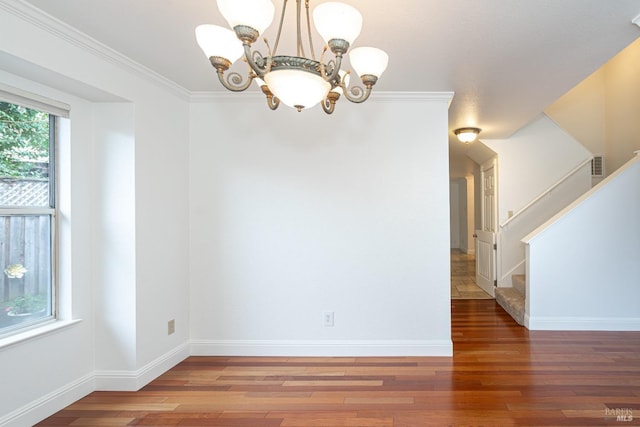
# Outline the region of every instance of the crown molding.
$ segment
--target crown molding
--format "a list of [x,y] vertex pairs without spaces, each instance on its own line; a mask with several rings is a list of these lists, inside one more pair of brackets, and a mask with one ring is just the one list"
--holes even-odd
[[427,92],[373,92],[371,99],[380,102],[396,102],[400,101],[407,102],[445,102],[449,107],[454,96],[454,91],[449,91],[435,92],[429,91]]
[[185,100],[190,99],[190,91],[158,73],[120,53],[95,39],[83,33],[71,26],[48,14],[23,0],[2,0],[0,4],[0,8],[22,20],[47,32],[53,36],[89,53],[107,62],[115,65],[135,75],[155,84]]
[[[451,91],[443,92],[373,92],[368,102],[445,102],[449,106],[455,93]],[[222,92],[216,91],[196,91],[191,92],[190,101],[194,103],[205,103],[217,100],[223,100],[228,101],[233,100],[237,101],[256,100],[264,100],[264,96],[261,92],[255,91],[240,94],[226,91]]]

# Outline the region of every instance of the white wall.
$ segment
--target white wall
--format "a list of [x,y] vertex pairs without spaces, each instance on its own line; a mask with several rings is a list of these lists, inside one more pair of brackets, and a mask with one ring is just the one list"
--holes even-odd
[[[189,111],[188,103],[168,93],[150,87],[136,104],[136,145],[135,149],[136,185],[136,265],[137,362],[138,367],[167,366],[188,355],[189,323],[189,231],[188,192]],[[167,330],[168,320],[175,320],[176,333],[168,337]],[[152,375],[139,382],[138,387],[152,379]],[[163,357],[172,359],[163,363]],[[156,369],[156,374],[162,373],[162,369]]]
[[96,242],[103,242],[95,245],[94,313],[95,323],[95,335],[101,338],[95,341],[95,364],[101,370],[114,370],[131,371],[136,369],[136,298],[135,179],[135,127],[134,106],[130,103],[100,103],[93,106],[93,130],[95,134],[95,173],[103,179],[97,180],[94,201],[96,216],[94,232]]
[[[449,198],[447,112],[450,94],[437,95],[422,100],[387,102],[372,100],[359,106],[342,101],[333,116],[327,116],[318,108],[300,113],[282,106],[276,113],[268,110],[261,99],[204,99],[192,105],[190,158],[191,242],[191,317],[192,347],[194,354],[300,355],[451,355],[452,349],[450,330]],[[323,327],[322,311],[335,312],[335,327]]]
[[606,126],[605,122],[606,102],[606,83],[605,74],[601,69],[590,76],[560,98],[545,110],[546,114],[583,145],[594,155],[604,155],[606,151]]
[[595,155],[605,155],[606,162],[605,173],[610,174],[634,156],[634,151],[640,150],[640,122],[636,119],[640,113],[640,83],[636,71],[640,66],[640,38],[618,54],[606,64],[546,109],[547,114]]
[[[13,36],[0,38],[0,78],[2,82],[67,103],[71,106],[70,142],[63,156],[62,181],[68,180],[62,191],[61,284],[63,318],[82,320],[66,328],[9,346],[0,344],[0,366],[4,366],[0,405],[0,425],[30,425],[96,388],[136,389],[188,355],[189,248],[188,243],[188,97],[181,89],[101,46],[95,44],[59,22],[50,21],[21,2],[6,2],[0,8],[3,31]],[[117,192],[126,188],[122,211],[105,212],[97,207],[114,201]],[[167,336],[168,319],[176,319],[176,334]],[[97,255],[112,254],[123,247],[122,259],[102,258]],[[127,319],[114,322],[111,316],[121,308]],[[96,354],[114,343],[119,345],[106,353]],[[22,384],[18,391],[15,386],[19,377]],[[120,104],[97,105],[106,101]],[[126,270],[116,272],[117,265]]]
[[450,181],[450,194],[449,198],[450,208],[450,247],[456,249],[460,249],[461,233],[461,227],[460,218],[461,214],[460,197],[461,190],[460,187],[460,181],[457,179]]
[[483,143],[499,155],[498,182],[499,224],[503,223],[509,218],[508,211],[517,212],[543,193],[572,170],[591,157],[591,153],[544,114],[541,115],[507,139],[497,140],[489,140],[483,139]]
[[636,156],[625,166],[612,175],[600,186],[593,189],[526,238],[528,255],[527,274],[527,325],[530,329],[557,330],[640,330],[640,252],[640,157]]
[[640,114],[640,80],[636,71],[640,68],[640,37],[604,66],[606,82],[606,136],[607,140],[606,161],[607,170],[612,172],[633,157],[635,151],[640,150],[640,122],[638,118]]
[[472,175],[468,177],[452,180],[450,182],[450,247],[461,250],[466,253],[474,253],[474,242],[473,238],[474,230],[474,179]]
[[474,186],[474,181],[473,174],[469,176],[465,177],[461,184],[465,190],[460,203],[464,205],[460,218],[461,228],[465,228],[465,234],[461,238],[460,248],[466,253],[475,253],[475,242],[473,238],[475,231],[475,219],[474,215],[475,211]]
[[[474,171],[474,192],[473,190],[474,198],[474,229],[473,227],[474,232],[482,227],[482,170],[480,165],[478,164]],[[475,237],[474,239],[474,251],[475,249]]]

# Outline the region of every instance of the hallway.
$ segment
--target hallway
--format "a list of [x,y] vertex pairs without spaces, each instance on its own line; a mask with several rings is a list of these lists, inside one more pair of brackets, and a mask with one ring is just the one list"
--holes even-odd
[[458,249],[451,249],[451,299],[492,299],[492,297],[475,284],[475,256],[472,254],[467,254]]

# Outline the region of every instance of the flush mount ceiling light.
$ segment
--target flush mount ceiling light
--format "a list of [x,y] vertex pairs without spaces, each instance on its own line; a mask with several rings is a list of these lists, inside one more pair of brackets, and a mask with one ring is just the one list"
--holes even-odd
[[457,137],[459,141],[468,144],[476,140],[478,136],[481,131],[481,129],[473,127],[464,127],[466,128],[461,128],[454,130],[454,133]]
[[[315,27],[327,44],[323,49],[320,60],[316,60],[312,41],[309,14],[309,0],[305,0],[307,39],[310,59],[306,55],[301,32],[302,0],[296,0],[297,10],[297,56],[276,55],[285,16],[287,0],[283,0],[282,9],[276,40],[272,51],[266,39],[267,56],[252,50],[252,45],[272,22],[275,8],[271,0],[217,0],[218,8],[233,30],[207,24],[198,26],[195,31],[197,42],[215,69],[222,86],[231,91],[238,92],[246,90],[255,79],[267,99],[268,106],[275,111],[281,102],[300,111],[320,103],[326,113],[331,114],[341,94],[353,103],[362,103],[368,99],[373,87],[387,66],[389,56],[383,51],[373,47],[359,47],[349,51],[349,47],[359,35],[362,25],[362,16],[354,7],[338,2],[325,2],[314,8],[313,15]],[[348,51],[352,67],[360,77],[364,88],[357,86],[347,89],[350,72],[341,71],[343,57]],[[225,73],[235,61],[243,57],[250,68],[246,79],[236,72]],[[330,49],[335,58],[324,63],[324,54]]]

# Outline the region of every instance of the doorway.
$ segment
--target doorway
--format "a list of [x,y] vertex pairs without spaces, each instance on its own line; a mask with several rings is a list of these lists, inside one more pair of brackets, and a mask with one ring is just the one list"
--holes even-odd
[[451,299],[492,299],[491,295],[481,289],[476,282],[475,240],[473,236],[475,228],[475,196],[475,181],[473,176],[450,180],[450,223],[451,237],[450,241],[451,251],[450,257],[451,261]]
[[476,284],[476,265],[475,254],[471,253],[465,253],[459,249],[451,248],[451,299],[492,299],[492,296],[487,293]]

